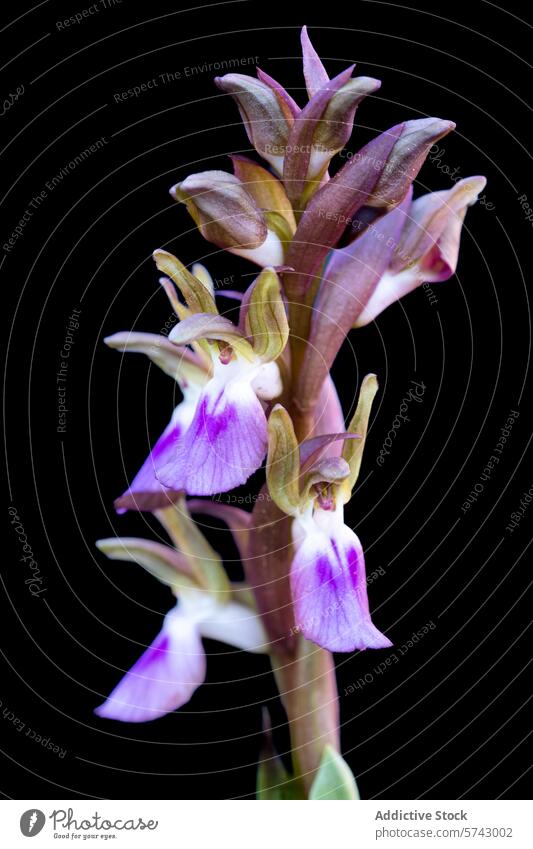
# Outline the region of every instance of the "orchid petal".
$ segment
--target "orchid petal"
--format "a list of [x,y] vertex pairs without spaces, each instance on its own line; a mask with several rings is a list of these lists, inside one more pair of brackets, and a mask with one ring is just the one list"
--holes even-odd
[[209,293],[213,296],[215,295],[214,282],[212,277],[208,270],[203,264],[199,263],[194,263],[191,270],[193,275],[205,286]]
[[209,617],[202,620],[200,628],[203,637],[217,640],[245,651],[256,653],[266,653],[269,645],[268,638],[259,616],[242,603],[231,601],[224,605],[218,605]]
[[267,450],[267,429],[266,418],[261,405],[250,384],[253,374],[252,370],[248,379],[240,373],[241,363],[233,362],[226,365],[215,365],[215,376],[206,386],[200,398],[192,424],[179,444],[175,457],[160,473],[160,479],[165,485],[175,489],[182,489],[192,495],[208,495],[229,490],[244,483],[261,465]]
[[[217,310],[213,296],[208,290],[203,282],[194,276],[180,261],[177,257],[162,249],[158,249],[153,252],[153,258],[159,271],[168,276],[178,288],[186,301],[188,309],[195,313],[200,312],[217,314]],[[184,311],[179,310],[178,314],[181,319]]]
[[172,589],[175,595],[196,589],[199,585],[190,561],[184,554],[169,546],[150,540],[126,537],[120,537],[98,540],[96,545],[109,559],[127,562],[132,562],[143,567],[147,572]]
[[384,273],[355,322],[356,327],[364,326],[374,319],[390,305],[426,282],[442,282],[454,275],[457,264],[462,227],[467,208],[475,202],[480,191],[484,188],[486,181],[484,177],[471,177],[460,181],[450,190],[427,194],[414,201],[405,213],[405,223],[399,242],[392,255],[389,269]]
[[326,459],[335,459],[335,455],[331,456],[328,450],[333,443],[356,439],[360,438],[358,434],[344,431],[336,433],[319,435],[303,441],[300,445],[300,475],[306,475],[317,464]]
[[349,79],[353,66],[329,82],[314,96],[296,120],[289,139],[284,166],[284,181],[287,187],[287,193],[295,206],[298,202],[302,207],[317,189],[332,157],[344,147],[351,135],[356,111],[363,98],[380,88],[380,81],[364,76]]
[[320,91],[316,93],[296,119],[289,135],[283,168],[283,178],[288,197],[293,202],[299,198],[303,191],[311,159],[313,138],[320,121],[323,117],[328,105],[334,96],[349,80],[354,66],[351,66],[326,83]]
[[378,389],[378,383],[376,375],[371,373],[365,376],[361,384],[357,407],[348,428],[349,432],[353,434],[357,433],[360,437],[359,441],[344,442],[342,455],[349,464],[350,468],[350,477],[348,483],[343,488],[345,502],[349,501],[354,486],[358,479],[367,435],[369,419],[373,401]]
[[[272,227],[268,227],[266,237],[260,246],[254,248],[242,247],[228,247],[229,252],[255,263],[261,267],[272,266],[281,266],[284,262],[284,248],[283,243],[278,234]],[[269,215],[275,215],[275,213],[264,213],[266,223],[271,223],[267,220]],[[280,217],[284,222],[285,220],[281,215]]]
[[385,272],[361,313],[360,313],[353,327],[359,328],[367,325],[392,304],[422,285],[425,279],[422,275],[418,266],[414,266],[396,274]]
[[298,520],[294,521],[293,534],[297,548],[291,570],[291,587],[295,610],[296,624],[306,638],[331,651],[348,652],[358,649],[389,647],[391,643],[373,624],[370,617],[366,587],[365,563],[361,545],[355,533],[340,521],[335,514],[329,514],[319,510],[316,518],[310,519],[305,525]]
[[179,345],[184,345],[199,340],[216,340],[224,342],[239,352],[242,356],[251,361],[256,358],[250,344],[244,337],[241,331],[228,319],[217,314],[209,313],[197,313],[187,317],[174,326],[169,335],[170,342]]
[[262,364],[258,369],[256,375],[251,384],[254,391],[261,400],[267,401],[271,401],[278,397],[283,392],[283,385],[279,367],[276,362],[268,362]]
[[457,262],[461,229],[467,208],[476,202],[478,195],[486,185],[486,179],[482,177],[471,177],[459,181],[449,190],[430,193],[415,200],[406,214],[404,227],[398,248],[394,253],[391,262],[391,272],[396,273],[417,263],[425,270],[428,282],[437,282],[448,278],[454,273]]
[[203,598],[205,603],[215,601],[219,603],[225,603],[231,596],[232,592],[229,580],[219,555],[211,546],[189,513],[188,506],[182,493],[180,498],[173,504],[155,512],[155,516],[164,528],[178,552],[187,558],[192,573],[198,586],[204,590]]
[[276,84],[276,90],[265,78],[257,80],[247,75],[231,73],[219,78],[215,78],[216,85],[223,91],[232,95],[236,102],[249,139],[257,151],[262,156],[278,171],[282,162],[291,125],[294,120],[291,109],[286,99],[280,96],[280,85]]
[[140,722],[151,721],[177,709],[187,703],[195,691],[205,681],[206,667],[205,654],[196,624],[180,613],[178,608],[167,614],[160,634],[114,689],[108,699],[94,711],[98,716],[128,722]]
[[124,352],[143,353],[167,374],[183,385],[193,384],[200,386],[206,382],[208,375],[203,362],[198,355],[186,348],[177,346],[171,343],[167,337],[155,334],[130,331],[116,333],[104,339],[105,344],[114,349]]
[[299,448],[291,417],[282,405],[278,404],[271,411],[268,421],[268,452],[266,474],[269,494],[278,507],[286,513],[292,515],[298,511],[300,498],[298,479],[300,465]]
[[177,499],[178,491],[163,486],[159,478],[160,471],[174,458],[180,441],[193,419],[196,407],[196,401],[187,400],[182,402],[177,406],[172,418],[128,488],[114,503],[115,508],[119,514],[130,510],[151,511],[165,507]]
[[263,210],[277,212],[285,218],[292,234],[296,228],[294,213],[282,182],[275,176],[260,165],[242,155],[231,155],[235,174],[254,199],[258,207]]
[[284,301],[282,297],[280,280],[273,268],[265,268],[248,289],[246,296],[241,307],[241,313],[244,313],[244,325],[246,334],[252,341],[254,355],[263,362],[271,362],[277,359],[283,351],[289,336],[289,328]]

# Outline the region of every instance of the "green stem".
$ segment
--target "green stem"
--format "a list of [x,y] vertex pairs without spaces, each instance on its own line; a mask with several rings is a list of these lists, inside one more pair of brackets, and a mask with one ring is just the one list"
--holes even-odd
[[294,776],[302,781],[306,795],[308,795],[322,757],[324,746],[329,743],[338,751],[340,747],[338,697],[333,659],[332,654],[299,636],[294,655],[272,654],[272,664],[279,691],[289,721]]

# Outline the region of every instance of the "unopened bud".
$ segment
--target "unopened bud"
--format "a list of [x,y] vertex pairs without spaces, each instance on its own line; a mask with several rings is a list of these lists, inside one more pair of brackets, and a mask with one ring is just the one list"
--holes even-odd
[[224,249],[250,259],[260,265],[281,265],[283,260],[283,248],[280,238],[272,231],[268,229],[264,214],[258,207],[251,195],[236,176],[222,171],[209,171],[189,176],[170,190],[172,196],[177,200],[186,204],[188,210],[203,236],[209,241]]

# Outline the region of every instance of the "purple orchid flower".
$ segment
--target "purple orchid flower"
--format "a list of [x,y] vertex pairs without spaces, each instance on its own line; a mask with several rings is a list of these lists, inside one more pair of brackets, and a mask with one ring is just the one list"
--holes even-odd
[[[243,299],[240,310],[241,329],[219,314],[213,301],[209,301],[202,291],[203,310],[188,315],[172,331],[168,339],[179,346],[202,342],[211,359],[211,376],[199,396],[191,424],[176,444],[172,456],[159,472],[159,480],[166,488],[194,495],[203,495],[226,491],[242,484],[259,468],[266,454],[267,444],[267,420],[259,397],[270,400],[281,392],[279,370],[275,362],[283,352],[288,336],[288,327],[279,280],[275,271],[267,268],[256,279]],[[160,251],[155,254],[159,267],[168,271],[185,293],[193,286],[198,294],[203,284],[192,281],[190,273],[184,286],[183,267],[170,254]]]
[[362,546],[354,531],[345,524],[343,504],[325,510],[319,505],[310,505],[307,512],[295,517],[292,527],[293,542],[296,551],[291,568],[291,587],[295,608],[296,625],[306,638],[331,651],[348,652],[370,648],[377,649],[392,646],[391,641],[380,632],[371,621],[367,595],[365,563]]
[[177,709],[188,702],[197,688],[204,682],[206,673],[206,657],[201,638],[215,639],[245,651],[263,653],[267,650],[267,638],[261,621],[254,609],[236,598],[243,597],[241,587],[230,587],[218,557],[193,525],[183,502],[179,506],[173,505],[157,513],[160,520],[187,548],[187,553],[161,544],[139,539],[111,539],[98,541],[97,545],[109,558],[134,562],[142,566],[171,588],[179,600],[164,618],[162,629],[153,642],[120,681],[102,705],[95,709],[97,716],[128,722],[143,722],[153,720]]
[[468,207],[474,204],[486,184],[485,177],[476,176],[460,180],[453,188],[424,195],[414,201],[403,212],[403,227],[400,236],[391,253],[389,266],[377,284],[354,322],[354,327],[361,327],[373,320],[387,307],[424,283],[442,282],[450,278],[455,272],[457,265],[462,227]]
[[[155,256],[160,268],[170,273],[188,297],[193,309],[175,305],[183,318],[167,339],[149,334],[121,333],[107,339],[107,344],[120,350],[144,353],[176,379],[185,399],[177,406],[171,420],[127,490],[114,504],[119,511],[130,509],[151,510],[163,507],[175,500],[181,490],[196,495],[212,494],[228,490],[245,482],[261,465],[267,450],[267,424],[262,402],[276,397],[281,391],[280,373],[275,361],[282,354],[288,335],[288,327],[278,277],[273,269],[265,269],[249,289],[241,305],[242,330],[218,313],[213,296],[206,285],[205,270],[196,269],[200,277],[193,276],[171,255],[159,250]],[[194,352],[188,345],[198,346]]]
[[[269,419],[269,454],[267,464],[267,479],[270,492],[278,507],[293,518],[291,531],[294,551],[290,573],[291,592],[294,605],[296,626],[306,638],[331,651],[347,652],[359,649],[388,647],[393,644],[372,623],[367,596],[365,564],[362,546],[356,534],[344,523],[344,503],[349,499],[358,475],[372,401],[377,389],[375,375],[368,375],[362,383],[358,407],[347,432],[316,437],[298,445],[290,417],[281,404],[275,407]],[[341,456],[328,457],[328,449],[343,442]]]
[[198,597],[186,596],[165,616],[162,629],[154,641],[115,687],[104,703],[94,710],[98,716],[127,722],[142,722],[154,720],[185,705],[206,678],[206,658],[201,637],[219,640],[238,649],[258,653],[266,652],[267,639],[256,614],[237,602],[220,605],[215,602],[207,605],[205,594],[198,591]]

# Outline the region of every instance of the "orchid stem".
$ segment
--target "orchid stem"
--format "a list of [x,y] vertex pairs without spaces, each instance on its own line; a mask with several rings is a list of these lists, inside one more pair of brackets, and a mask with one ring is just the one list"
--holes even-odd
[[299,636],[295,653],[291,658],[277,653],[272,656],[273,669],[280,694],[289,721],[294,777],[301,779],[307,796],[320,763],[325,745],[329,743],[338,751],[340,747],[339,734],[338,694],[332,654]]

